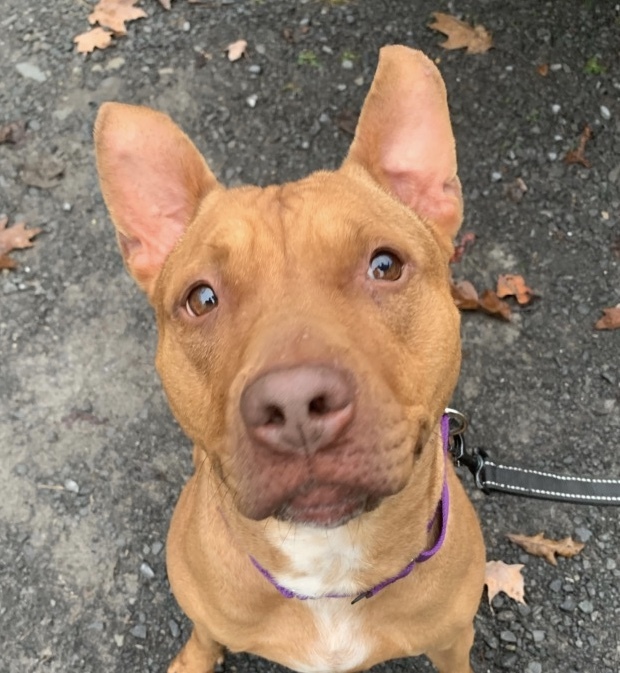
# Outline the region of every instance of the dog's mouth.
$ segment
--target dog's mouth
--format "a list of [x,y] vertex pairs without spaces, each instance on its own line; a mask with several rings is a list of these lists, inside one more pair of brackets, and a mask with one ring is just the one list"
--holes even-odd
[[275,511],[274,517],[280,520],[326,528],[334,528],[342,525],[362,514],[376,508],[380,502],[380,498],[370,496],[343,485],[306,485],[303,489],[292,496]]

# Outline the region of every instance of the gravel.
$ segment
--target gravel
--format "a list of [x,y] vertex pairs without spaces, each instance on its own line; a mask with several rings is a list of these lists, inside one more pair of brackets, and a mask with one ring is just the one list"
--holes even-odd
[[[112,99],[150,105],[170,113],[195,140],[220,178],[231,184],[293,180],[319,168],[335,168],[345,156],[350,139],[338,120],[355,119],[375,67],[378,48],[384,43],[403,43],[423,49],[438,61],[448,87],[466,207],[464,230],[476,232],[477,240],[454,270],[455,278],[471,280],[479,289],[492,287],[499,273],[521,273],[540,297],[506,325],[477,314],[463,316],[463,372],[453,405],[470,414],[469,444],[485,446],[497,461],[597,477],[620,476],[620,457],[615,442],[620,433],[620,332],[593,332],[602,308],[620,303],[620,103],[619,36],[615,3],[489,2],[462,0],[458,16],[490,28],[497,47],[484,56],[440,49],[441,37],[425,28],[438,3],[360,0],[347,2],[223,0],[205,5],[176,0],[167,13],[155,2],[143,3],[150,17],[133,23],[111,48],[85,57],[75,53],[71,37],[87,29],[88,4],[3,0],[1,16],[0,124],[23,120],[27,133],[17,144],[0,144],[0,211],[43,230],[32,248],[14,254],[21,267],[0,273],[0,514],[0,625],[3,635],[3,672],[162,671],[189,634],[189,623],[176,607],[166,580],[164,541],[174,503],[191,469],[191,450],[168,410],[152,366],[156,332],[149,306],[125,273],[96,182],[92,149],[92,123],[99,104]],[[618,563],[619,511],[477,494],[463,475],[482,521],[489,557],[516,564],[524,555],[504,537],[511,532],[575,538],[587,544],[581,554],[553,565],[525,556],[525,607],[502,595],[480,602],[472,660],[475,672],[619,673],[620,571]],[[239,673],[284,671],[254,656],[229,655],[225,669]],[[563,157],[576,147],[586,122],[594,133],[584,152],[592,167],[565,164]],[[392,661],[376,668],[377,672],[431,671],[425,660]],[[241,37],[249,41],[246,58],[229,63],[224,48]],[[595,75],[585,65],[594,56],[604,69]],[[536,68],[548,63],[546,77]]]

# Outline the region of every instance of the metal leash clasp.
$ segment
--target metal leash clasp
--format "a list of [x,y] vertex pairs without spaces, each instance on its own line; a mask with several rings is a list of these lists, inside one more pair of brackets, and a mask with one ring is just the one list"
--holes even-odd
[[477,488],[486,492],[488,492],[485,486],[482,473],[485,463],[486,453],[481,450],[475,450],[471,453],[466,450],[464,434],[469,425],[469,421],[466,415],[456,409],[446,408],[444,412],[448,417],[449,421],[449,437],[448,450],[453,460],[454,464],[458,467],[465,466],[473,475]]

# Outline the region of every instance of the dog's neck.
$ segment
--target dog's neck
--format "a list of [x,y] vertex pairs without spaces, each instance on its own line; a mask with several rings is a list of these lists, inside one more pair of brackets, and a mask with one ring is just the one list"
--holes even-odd
[[[374,510],[358,517],[341,526],[329,529],[281,521],[272,518],[259,522],[251,522],[229,507],[223,514],[235,545],[243,550],[254,562],[257,572],[261,572],[274,585],[288,591],[292,595],[308,597],[332,595],[355,596],[397,575],[423,551],[432,548],[441,533],[441,517],[436,517],[437,505],[441,503],[443,483],[446,469],[442,437],[439,426],[423,452],[408,484],[401,492],[386,499]],[[421,491],[419,483],[428,483],[428,491]]]

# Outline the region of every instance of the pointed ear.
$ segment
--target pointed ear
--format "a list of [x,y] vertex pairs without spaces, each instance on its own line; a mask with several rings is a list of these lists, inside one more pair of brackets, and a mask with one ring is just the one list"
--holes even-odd
[[218,183],[200,154],[188,137],[166,115],[147,108],[116,103],[106,103],[100,108],[95,124],[95,144],[97,164],[102,193],[117,231],[118,240],[128,269],[139,285],[150,295],[165,260],[195,215],[202,200],[209,191],[217,187]]
[[455,143],[450,122],[445,86],[438,70],[431,60],[418,51],[402,46],[389,46],[381,49],[377,71],[361,112],[354,140],[344,164],[356,163],[368,171],[379,184],[433,226],[443,241],[450,245],[459,228],[462,218],[462,194],[457,172]]

